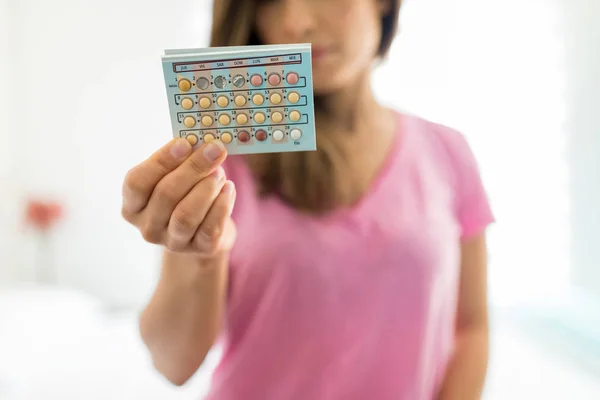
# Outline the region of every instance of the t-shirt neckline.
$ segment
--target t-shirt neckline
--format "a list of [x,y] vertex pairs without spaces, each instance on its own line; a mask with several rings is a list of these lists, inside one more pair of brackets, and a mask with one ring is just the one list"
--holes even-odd
[[337,209],[326,214],[323,218],[328,221],[341,218],[351,218],[361,213],[376,197],[385,182],[404,152],[407,142],[407,136],[411,129],[407,129],[407,119],[405,115],[400,112],[393,110],[396,125],[394,131],[394,138],[386,155],[384,160],[379,169],[363,194],[354,204]]

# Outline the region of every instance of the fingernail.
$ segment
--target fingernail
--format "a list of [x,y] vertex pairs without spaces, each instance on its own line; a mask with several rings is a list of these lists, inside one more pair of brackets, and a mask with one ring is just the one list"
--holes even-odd
[[225,178],[225,173],[224,169],[220,166],[214,172],[216,179],[220,180],[219,181]]
[[224,193],[229,194],[233,193],[235,186],[233,182],[229,180],[224,184],[223,191]]
[[211,142],[203,149],[203,153],[206,159],[212,162],[216,160],[220,157],[224,150],[224,149],[223,145],[218,141],[216,140]]
[[191,145],[187,140],[183,139],[179,139],[175,141],[175,142],[171,147],[170,152],[175,159],[178,159],[188,154],[191,148]]

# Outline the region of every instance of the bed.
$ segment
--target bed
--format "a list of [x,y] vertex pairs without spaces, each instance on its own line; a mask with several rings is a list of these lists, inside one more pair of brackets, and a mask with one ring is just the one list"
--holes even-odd
[[83,400],[104,400],[199,399],[206,389],[210,370],[218,358],[217,350],[211,353],[207,362],[188,385],[182,388],[173,387],[153,370],[147,353],[138,336],[135,313],[108,311],[101,301],[78,291],[61,288],[29,285],[0,291],[0,400],[7,400]]
[[[165,400],[199,400],[206,391],[211,371],[220,357],[218,350],[212,351],[207,361],[188,384],[181,388],[174,387],[154,371],[146,351],[138,336],[136,312],[108,310],[100,300],[75,290],[35,285],[27,285],[0,290],[0,400]],[[491,362],[485,400],[512,400],[540,398],[588,400],[600,399],[600,382],[596,377],[588,376],[566,361],[559,359],[535,345],[535,341],[522,336],[517,329],[496,319],[493,329]]]

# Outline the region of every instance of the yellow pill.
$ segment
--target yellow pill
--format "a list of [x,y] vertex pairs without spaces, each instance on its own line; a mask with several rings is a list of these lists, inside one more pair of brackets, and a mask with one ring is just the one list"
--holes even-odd
[[189,116],[184,118],[184,125],[189,128],[191,128],[195,126],[196,124],[196,119],[193,117]]
[[197,136],[193,134],[188,134],[190,135],[186,136],[187,141],[193,146],[197,144],[198,140]]
[[192,86],[191,82],[187,79],[182,79],[178,81],[178,86],[180,90],[186,92],[190,90]]
[[283,114],[280,112],[275,112],[271,114],[271,118],[273,122],[278,123],[282,121],[283,119]]
[[214,140],[215,140],[215,138],[212,134],[208,133],[203,136],[203,139],[205,143],[208,143]]
[[226,114],[223,114],[219,116],[219,123],[222,125],[229,125],[231,121],[231,120],[230,116]]
[[202,124],[207,127],[211,126],[213,123],[213,118],[209,116],[203,116],[201,120]]
[[246,114],[238,114],[236,117],[236,122],[241,125],[243,125],[247,123],[248,122],[248,118]]
[[217,104],[221,107],[225,107],[229,104],[229,100],[227,97],[223,96],[219,96],[217,100]]
[[291,92],[290,94],[289,92],[288,98],[289,102],[294,104],[298,102],[300,98],[299,94],[296,92]]
[[221,135],[221,141],[226,144],[227,144],[231,143],[233,138],[231,134],[227,132]]
[[234,100],[236,105],[239,107],[241,107],[245,105],[247,101],[245,96],[239,95],[237,96],[236,96]]
[[282,97],[279,93],[275,93],[271,95],[270,98],[271,103],[276,105],[281,103],[282,99]]
[[212,103],[210,99],[207,97],[202,97],[199,102],[200,107],[204,109],[206,109],[210,107]]
[[264,123],[266,119],[265,114],[259,112],[259,113],[254,114],[254,118],[253,116],[254,121],[260,124]]
[[297,111],[292,111],[291,113],[290,111],[289,117],[291,121],[296,122],[300,120],[301,116],[301,114]]
[[194,103],[192,99],[188,98],[184,98],[183,100],[182,98],[181,105],[183,109],[190,110],[194,105]]
[[258,105],[262,105],[264,101],[264,97],[263,96],[259,94],[255,94],[252,99],[253,99],[254,104]]

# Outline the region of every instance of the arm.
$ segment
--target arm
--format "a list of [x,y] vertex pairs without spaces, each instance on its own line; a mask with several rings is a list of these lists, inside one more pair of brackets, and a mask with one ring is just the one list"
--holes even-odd
[[224,254],[212,259],[202,260],[194,254],[175,253],[165,250],[161,276],[154,295],[142,314],[140,320],[140,330],[142,338],[150,352],[156,369],[175,385],[183,385],[200,367],[221,329],[226,293],[228,256]]
[[225,171],[221,166],[226,156],[226,148],[218,141],[204,144],[194,151],[186,139],[174,139],[127,173],[123,186],[122,216],[139,230],[146,241],[160,245],[165,249],[160,279],[155,292],[140,318],[140,333],[151,354],[155,367],[172,383],[182,385],[192,376],[204,360],[221,328],[228,277],[229,253],[235,241],[236,229],[231,217],[236,195],[234,183],[226,180]]
[[487,255],[485,235],[480,234],[469,239],[463,240],[461,244],[462,257],[461,266],[461,272],[457,318],[456,346],[454,355],[449,366],[438,400],[475,400],[481,398],[487,370],[489,338],[487,303]]

